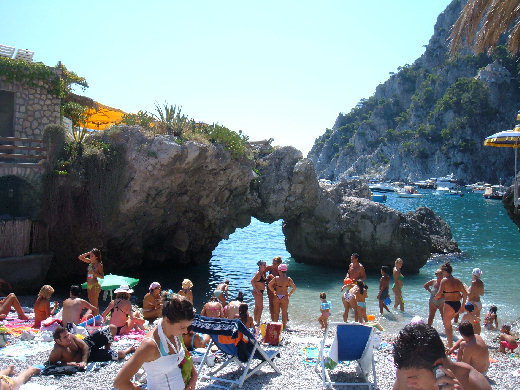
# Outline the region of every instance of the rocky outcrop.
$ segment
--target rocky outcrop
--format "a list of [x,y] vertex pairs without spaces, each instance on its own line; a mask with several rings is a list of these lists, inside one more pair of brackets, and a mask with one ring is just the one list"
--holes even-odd
[[[520,56],[511,57],[503,47],[497,48],[491,56],[483,54],[474,57],[466,48],[457,58],[448,58],[449,35],[453,24],[467,1],[454,0],[438,18],[433,35],[423,55],[411,65],[404,65],[384,83],[377,86],[374,95],[367,99],[363,99],[348,113],[343,113],[338,116],[332,129],[328,129],[317,139],[308,156],[314,161],[319,178],[337,180],[342,177],[360,176],[392,180],[415,181],[454,173],[459,180],[468,183],[479,181],[498,183],[506,168],[514,164],[512,155],[493,148],[483,147],[483,141],[486,136],[513,126],[517,109],[517,103],[520,97],[518,62]],[[489,170],[490,165],[500,169]]]
[[49,274],[58,279],[66,279],[75,274],[83,274],[85,267],[78,261],[70,261],[79,254],[95,246],[102,248],[106,272],[120,273],[126,268],[157,263],[169,264],[210,262],[212,250],[235,229],[249,225],[252,215],[265,223],[283,219],[287,248],[297,261],[324,264],[330,266],[343,266],[347,255],[354,251],[359,252],[370,271],[398,256],[405,258],[408,272],[415,272],[423,265],[431,252],[456,250],[449,228],[430,209],[419,210],[412,214],[403,214],[371,201],[369,188],[360,181],[345,181],[335,184],[318,181],[312,160],[302,158],[301,152],[291,147],[271,148],[252,159],[233,159],[222,146],[190,141],[179,145],[175,136],[146,136],[136,127],[122,126],[88,139],[94,145],[101,145],[104,152],[83,152],[82,165],[73,169],[69,175],[48,175],[45,219],[49,226],[49,240],[56,259]]
[[520,208],[515,208],[514,201],[514,186],[510,186],[506,191],[503,197],[502,201],[505,209],[507,213],[510,218],[518,227],[518,231],[520,232]]
[[429,209],[424,207],[418,209],[413,213],[404,214],[367,199],[349,196],[346,190],[339,199],[331,194],[342,193],[343,183],[331,186],[323,186],[319,203],[314,210],[285,220],[283,226],[288,251],[299,262],[320,264],[331,267],[345,267],[346,262],[350,261],[350,254],[356,252],[360,254],[362,261],[367,270],[377,272],[383,264],[392,264],[397,257],[404,258],[406,272],[415,273],[424,265],[432,253],[459,252],[457,245],[452,239],[450,227]]

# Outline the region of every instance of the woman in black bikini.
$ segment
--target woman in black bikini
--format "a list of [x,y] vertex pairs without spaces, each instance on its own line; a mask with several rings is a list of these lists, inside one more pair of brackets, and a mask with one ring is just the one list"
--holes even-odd
[[[448,261],[441,268],[444,277],[439,286],[439,290],[434,299],[444,298],[445,300],[443,310],[443,320],[447,341],[447,347],[450,348],[453,346],[453,340],[452,319],[458,314],[462,313],[467,299],[467,292],[465,286],[459,279],[452,276],[453,269]],[[460,300],[462,295],[462,304]]]
[[259,325],[263,309],[263,293],[265,289],[266,285],[266,262],[261,260],[257,262],[259,269],[255,274],[251,280],[251,283],[253,287],[253,296],[255,300],[254,317],[255,324]]

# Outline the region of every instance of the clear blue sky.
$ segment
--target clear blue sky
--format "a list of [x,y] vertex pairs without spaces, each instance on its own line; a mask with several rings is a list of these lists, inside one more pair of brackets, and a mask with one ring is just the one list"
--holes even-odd
[[90,86],[85,92],[77,91],[102,103],[128,112],[153,111],[155,102],[181,105],[184,113],[197,120],[209,123],[218,122],[236,131],[241,130],[253,140],[274,138],[277,145],[294,145],[306,155],[317,137],[333,125],[338,113],[350,111],[360,99],[370,97],[378,84],[384,82],[397,67],[412,62],[421,55],[432,34],[437,16],[450,4],[449,0],[411,0],[261,1],[133,1],[129,0],[55,1],[0,1],[0,44],[33,50],[35,59],[53,67],[59,60],[69,69],[86,78]]

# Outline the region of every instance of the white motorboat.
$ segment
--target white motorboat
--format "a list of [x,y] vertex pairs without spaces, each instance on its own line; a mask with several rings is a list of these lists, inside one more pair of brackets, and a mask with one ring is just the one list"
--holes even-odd
[[412,198],[421,197],[424,195],[419,193],[418,192],[413,186],[404,186],[403,190],[401,190],[397,192],[397,196],[401,198]]
[[393,186],[389,183],[381,182],[383,183],[377,183],[369,184],[369,187],[371,191],[376,192],[395,192],[395,187]]
[[454,179],[454,175],[452,172],[451,174],[446,176],[437,178],[436,181],[436,187],[439,191],[439,187],[451,189],[457,186],[457,181],[458,180]]

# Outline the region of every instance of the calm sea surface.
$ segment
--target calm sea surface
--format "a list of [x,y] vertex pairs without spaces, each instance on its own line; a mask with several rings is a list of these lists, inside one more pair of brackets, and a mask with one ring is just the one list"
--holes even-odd
[[[379,316],[377,299],[379,276],[370,275],[367,281],[368,287],[367,314],[375,314],[385,329],[391,331],[399,329],[415,315],[427,317],[429,295],[422,285],[434,277],[434,272],[445,260],[451,260],[455,275],[468,285],[471,280],[471,271],[475,266],[483,270],[482,280],[485,284],[485,294],[483,298],[483,314],[491,304],[497,305],[499,322],[512,321],[520,317],[519,293],[520,257],[519,234],[517,228],[506,214],[501,201],[484,199],[482,194],[465,193],[464,197],[452,197],[434,194],[431,190],[423,190],[425,197],[416,199],[399,198],[393,193],[389,194],[386,206],[405,212],[414,210],[420,206],[430,207],[450,225],[454,237],[463,253],[455,256],[445,256],[430,259],[417,275],[405,275],[403,293],[405,304],[405,313],[394,311],[391,315]],[[230,280],[230,292],[233,297],[240,290],[244,291],[252,313],[251,278],[257,269],[256,262],[261,259],[266,260],[270,265],[272,257],[280,255],[289,266],[288,274],[295,282],[297,289],[290,302],[290,320],[293,327],[309,322],[317,324],[316,319],[319,315],[319,293],[324,290],[332,303],[331,320],[341,320],[343,309],[340,290],[346,271],[328,270],[315,266],[296,263],[286,250],[280,220],[269,225],[253,219],[250,225],[233,233],[228,240],[222,241],[213,253],[213,257],[209,265],[186,268],[181,273],[173,275],[162,286],[180,288],[180,281],[187,276],[194,282],[195,307],[199,310],[210,296],[213,288],[226,278]],[[263,319],[268,320],[267,298],[265,297]],[[440,330],[442,326],[438,313],[434,325]]]

